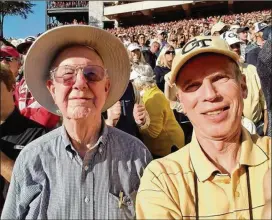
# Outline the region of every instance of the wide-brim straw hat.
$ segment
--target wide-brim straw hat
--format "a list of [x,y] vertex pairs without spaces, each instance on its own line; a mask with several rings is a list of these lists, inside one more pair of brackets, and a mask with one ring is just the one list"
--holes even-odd
[[121,98],[127,87],[130,75],[130,64],[127,52],[121,41],[113,35],[104,30],[86,25],[67,25],[52,29],[39,36],[30,48],[27,54],[24,66],[24,72],[27,85],[33,96],[37,101],[41,105],[49,111],[60,116],[61,114],[50,93],[46,86],[47,79],[48,81],[50,69],[53,59],[58,51],[66,46],[73,45],[81,45],[93,48],[101,58],[107,71],[110,81],[110,90],[104,106],[102,110],[104,112]]

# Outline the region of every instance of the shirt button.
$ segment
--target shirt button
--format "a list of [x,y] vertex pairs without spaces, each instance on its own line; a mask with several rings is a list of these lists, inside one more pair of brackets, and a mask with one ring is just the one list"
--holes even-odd
[[235,193],[235,197],[240,197],[240,194],[237,190]]
[[85,166],[84,169],[86,171],[90,168],[87,166]]
[[91,200],[87,197],[85,197],[84,201],[86,202],[84,203],[89,203],[90,201]]

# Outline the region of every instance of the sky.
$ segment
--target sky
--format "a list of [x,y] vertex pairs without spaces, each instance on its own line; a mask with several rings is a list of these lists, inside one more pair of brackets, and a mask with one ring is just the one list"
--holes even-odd
[[4,22],[4,37],[7,38],[25,38],[28,36],[36,36],[37,34],[45,31],[45,24],[46,8],[45,10],[46,5],[46,1],[31,1],[36,5],[32,8],[33,12],[34,13],[28,14],[28,15],[27,19],[23,19],[22,17],[18,16],[6,16]]

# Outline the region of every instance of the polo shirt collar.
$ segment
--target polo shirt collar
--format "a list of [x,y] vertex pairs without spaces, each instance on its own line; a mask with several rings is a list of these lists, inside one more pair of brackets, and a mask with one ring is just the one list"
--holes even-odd
[[[68,150],[70,154],[69,155],[70,157],[74,157],[76,155],[76,151],[73,146],[70,140],[66,130],[63,124],[60,129],[63,142],[64,146],[65,146],[66,150]],[[102,118],[102,125],[99,138],[95,145],[96,147],[100,145],[101,143],[101,147],[102,147],[106,146],[108,134],[108,128],[104,120],[104,118]]]
[[193,168],[197,176],[198,180],[203,182],[209,178],[213,172],[217,171],[218,169],[211,163],[202,150],[198,142],[196,137],[195,132],[193,132],[192,139],[190,143],[189,150],[191,161]]
[[[199,144],[195,135],[195,133],[193,133],[191,142],[189,148],[190,156],[193,167],[199,180],[203,182],[204,181],[208,179],[212,174],[213,173],[218,170],[206,156],[202,150]],[[239,161],[240,165],[256,166],[268,160],[268,157],[264,152],[258,145],[254,144],[248,131],[243,127],[242,128],[241,146],[240,151],[241,149],[240,157]]]
[[241,150],[240,157],[239,161],[240,165],[255,166],[259,165],[268,160],[269,159],[268,157],[265,153],[258,145],[253,143],[250,133],[243,127],[242,130],[242,137]]

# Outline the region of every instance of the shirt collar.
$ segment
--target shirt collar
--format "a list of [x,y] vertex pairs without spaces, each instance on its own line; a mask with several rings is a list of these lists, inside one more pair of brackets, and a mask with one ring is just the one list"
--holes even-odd
[[[203,182],[204,181],[208,179],[212,174],[213,173],[218,170],[206,156],[202,150],[199,144],[195,135],[195,133],[193,133],[191,142],[189,148],[191,160],[194,169],[199,180]],[[268,156],[264,153],[258,145],[254,144],[248,131],[243,127],[242,128],[241,146],[240,151],[241,149],[240,157],[239,161],[240,165],[256,166],[268,160]]]
[[269,159],[267,155],[265,153],[258,145],[253,143],[250,133],[243,127],[242,130],[242,137],[241,150],[239,162],[242,165],[252,166],[256,166],[261,164]]
[[[77,151],[75,149],[72,144],[70,140],[67,132],[63,124],[61,127],[61,134],[64,145],[67,151],[71,154],[68,155],[72,158],[75,156]],[[100,145],[101,143],[101,147],[102,147],[106,146],[108,134],[108,128],[103,118],[102,119],[102,125],[100,133],[100,135],[97,142],[96,141],[95,147]]]

